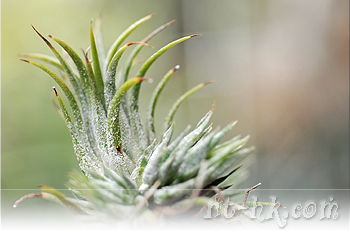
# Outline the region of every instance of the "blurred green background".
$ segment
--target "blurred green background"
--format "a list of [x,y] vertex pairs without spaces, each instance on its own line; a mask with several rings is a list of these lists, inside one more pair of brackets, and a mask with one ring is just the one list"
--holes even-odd
[[[145,15],[156,13],[155,17],[138,28],[127,41],[139,41],[155,28],[173,19],[178,20],[175,24],[149,42],[155,49],[145,48],[142,54],[147,55],[171,41],[185,35],[201,33],[200,37],[194,38],[173,48],[152,66],[147,76],[157,81],[171,68],[178,64],[182,67],[171,80],[162,95],[156,117],[158,129],[170,106],[179,95],[200,82],[211,80],[217,81],[198,92],[182,105],[176,117],[176,127],[179,132],[188,124],[195,124],[211,107],[216,99],[216,107],[213,119],[214,125],[224,126],[234,120],[238,120],[237,126],[226,139],[238,134],[251,134],[250,145],[255,145],[257,162],[252,166],[250,178],[243,187],[248,187],[262,181],[262,188],[279,189],[349,189],[349,1],[313,0],[306,1],[300,0],[286,1],[268,0],[254,1],[164,0],[124,1],[62,0],[58,1],[40,0],[25,1],[15,0],[1,0],[1,185],[4,207],[10,204],[24,193],[9,189],[35,189],[38,185],[45,184],[58,188],[65,188],[68,173],[78,168],[67,129],[51,103],[53,81],[44,72],[19,60],[17,53],[42,53],[51,55],[50,50],[32,29],[33,24],[43,35],[52,34],[68,42],[76,51],[89,47],[89,26],[91,18],[95,18],[105,6],[103,26],[106,48],[111,45],[117,36],[132,23]],[[144,112],[152,90],[156,85],[145,83],[141,93],[141,111]]]

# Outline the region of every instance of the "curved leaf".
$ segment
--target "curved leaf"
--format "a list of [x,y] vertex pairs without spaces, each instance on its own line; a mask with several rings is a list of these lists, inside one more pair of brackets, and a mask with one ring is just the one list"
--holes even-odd
[[97,87],[97,91],[103,105],[105,105],[104,94],[104,85],[102,73],[101,69],[99,56],[98,53],[94,35],[92,27],[92,23],[91,21],[90,28],[90,42],[91,46],[92,56],[94,71],[94,79]]
[[207,82],[203,83],[202,83],[198,85],[191,89],[181,96],[178,99],[172,106],[165,119],[165,122],[163,126],[163,131],[165,131],[171,124],[174,116],[177,110],[182,103],[191,95],[206,85],[212,83],[212,81]]
[[47,63],[52,65],[56,67],[60,70],[63,70],[63,68],[62,66],[56,58],[46,55],[42,54],[32,53],[20,53],[22,54],[17,54],[21,57],[27,58],[31,58],[39,60]]
[[[137,83],[139,84],[134,85],[130,93],[130,107],[129,105],[130,113],[130,121],[132,133],[133,136],[138,143],[136,148],[141,152],[147,146],[147,142],[145,138],[145,132],[140,118],[138,106],[138,100],[141,83]],[[168,44],[159,50],[155,53],[143,64],[138,73],[136,77],[144,77],[144,76],[149,68],[153,63],[156,60],[163,54],[172,47],[179,43],[199,35],[190,35],[192,36],[187,36],[174,41]]]
[[106,106],[108,106],[116,91],[115,81],[116,71],[119,61],[122,55],[125,51],[130,45],[139,44],[145,45],[146,46],[150,46],[148,45],[143,43],[137,42],[130,42],[121,47],[115,54],[109,64],[107,68],[106,74],[105,85],[104,93],[105,101]]
[[[134,59],[143,47],[142,45],[139,45],[135,47],[129,56],[126,62],[124,63],[126,64],[123,71],[123,79],[121,84],[123,84],[128,78],[129,72],[134,60]],[[156,35],[160,32],[168,27],[174,23],[175,23],[175,20],[173,20],[168,23],[161,26],[148,35],[148,36],[141,41],[142,43],[146,43]]]
[[168,71],[159,83],[153,92],[152,95],[148,109],[147,116],[147,127],[146,131],[147,131],[148,142],[152,141],[155,137],[154,117],[155,109],[159,96],[170,77],[174,74],[174,72],[180,68],[180,66],[178,65],[174,68]]
[[84,64],[82,60],[78,55],[67,43],[60,39],[51,35],[48,35],[49,37],[55,41],[66,51],[73,61],[76,66],[80,76],[80,80],[82,81],[82,84],[86,86],[87,83],[88,85],[88,75]]
[[54,73],[50,70],[44,66],[40,64],[30,61],[22,59],[21,60],[23,61],[33,65],[39,68],[51,76],[51,77],[61,88],[65,94],[72,108],[73,112],[75,112],[74,117],[75,115],[75,120],[77,121],[81,120],[80,111],[79,107],[76,101],[74,96],[68,87],[61,78],[60,78]]
[[167,146],[171,138],[173,132],[174,126],[173,125],[164,133],[162,141],[156,146],[149,159],[147,165],[144,170],[142,180],[142,182],[148,185],[150,185],[154,184],[157,179],[159,168],[162,162],[162,160],[167,150]]
[[49,47],[62,65],[63,69],[67,75],[68,78],[73,87],[73,88],[77,95],[79,99],[82,98],[86,99],[74,75],[70,68],[59,53],[57,51],[48,40],[44,37],[36,30],[34,26],[31,27],[34,29],[34,30],[44,41]]
[[[107,120],[107,140],[108,146],[109,156],[119,156],[123,157],[122,151],[121,134],[119,122],[120,113],[119,115],[120,104],[128,89],[129,89],[134,85],[146,79],[142,78],[138,77],[131,79],[123,84],[118,90],[111,101],[108,109]],[[104,162],[109,162],[110,158],[106,158],[108,159]]]
[[107,55],[105,67],[106,67],[106,71],[113,57],[117,51],[119,47],[129,34],[132,32],[139,26],[154,16],[156,14],[152,14],[147,16],[146,16],[137,21],[126,29],[115,41],[108,52]]

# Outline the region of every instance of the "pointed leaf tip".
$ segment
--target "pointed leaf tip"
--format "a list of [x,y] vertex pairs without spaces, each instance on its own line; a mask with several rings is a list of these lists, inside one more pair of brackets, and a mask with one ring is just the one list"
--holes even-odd
[[32,27],[37,34],[42,38],[47,45],[51,48],[53,47],[49,41],[40,33],[39,33],[37,29],[32,25]]
[[202,84],[203,86],[216,82],[213,80],[209,80],[211,81],[203,82]]
[[22,59],[19,60],[23,61],[27,63],[32,63],[28,60]]
[[126,46],[135,45],[133,44],[138,44],[152,48],[154,47],[146,43],[140,42],[130,42],[126,44]]
[[216,101],[214,100],[211,111],[214,112],[216,103]]
[[88,58],[88,52],[91,47],[89,45],[89,48],[85,51],[82,49],[81,49],[83,53],[86,63],[87,64],[91,63],[90,62],[90,60]]
[[40,194],[32,193],[33,194],[29,194],[24,196],[19,199],[14,203],[13,208],[17,208],[18,205],[23,201],[30,198],[38,197],[42,197],[42,196],[41,192]]
[[150,83],[154,82],[152,81],[154,80],[150,78],[146,78],[140,77],[139,79],[138,77],[138,82],[148,81]]
[[[58,94],[55,86],[52,87],[52,88],[54,91],[56,96],[58,96]],[[39,185],[39,187],[40,187],[40,186]]]

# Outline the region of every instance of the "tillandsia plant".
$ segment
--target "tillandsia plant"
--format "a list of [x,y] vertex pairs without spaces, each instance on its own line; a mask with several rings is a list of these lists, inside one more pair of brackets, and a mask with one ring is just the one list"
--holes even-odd
[[[68,185],[73,196],[69,197],[49,186],[40,186],[41,192],[27,195],[16,201],[14,208],[26,198],[39,197],[61,203],[76,215],[85,215],[99,218],[126,219],[142,218],[146,215],[163,216],[193,210],[200,213],[202,208],[214,201],[214,197],[220,197],[225,201],[230,201],[233,208],[242,209],[248,202],[239,203],[238,196],[242,201],[242,191],[237,188],[247,177],[247,169],[252,160],[249,154],[253,148],[244,148],[249,136],[242,138],[238,136],[220,144],[224,136],[232,129],[236,122],[231,123],[222,129],[212,129],[211,119],[214,107],[204,116],[192,130],[188,127],[172,140],[175,113],[184,100],[211,81],[199,84],[185,93],[172,105],[164,122],[162,134],[157,139],[154,120],[157,101],[162,91],[169,79],[179,67],[178,65],[167,72],[156,87],[150,100],[146,122],[143,126],[139,112],[139,94],[142,82],[149,79],[144,76],[151,66],[161,55],[174,46],[197,35],[185,36],[166,45],[153,54],[142,64],[135,77],[129,79],[129,73],[138,54],[144,46],[151,46],[146,43],[164,29],[174,23],[173,21],[159,27],[139,42],[130,42],[122,45],[127,36],[139,26],[154,16],[153,14],[140,19],[129,27],[118,37],[105,55],[101,31],[101,17],[97,18],[94,30],[91,21],[90,30],[90,46],[87,51],[83,51],[83,59],[64,41],[51,35],[47,36],[64,49],[64,55],[60,54],[48,40],[33,27],[35,31],[53,52],[54,57],[38,54],[21,54],[21,56],[45,62],[58,68],[61,77],[41,64],[24,59],[22,60],[39,68],[48,74],[61,88],[69,104],[68,110],[55,87],[52,87],[57,100],[56,106],[67,126],[71,135],[75,153],[82,173],[72,173]],[[130,45],[135,46],[122,66],[118,66],[120,58]]]

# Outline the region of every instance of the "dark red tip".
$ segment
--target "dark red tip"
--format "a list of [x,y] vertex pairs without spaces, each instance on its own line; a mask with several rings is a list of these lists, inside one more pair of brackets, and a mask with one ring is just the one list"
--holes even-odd
[[19,59],[22,61],[27,62],[25,63],[30,63],[30,61],[23,59]]
[[86,53],[83,49],[81,49],[83,53],[86,63],[87,64],[88,64],[90,63],[90,59],[89,61],[87,54],[88,50]]
[[[58,96],[57,90],[56,90],[55,86],[51,88],[54,90],[56,96]],[[42,186],[39,186],[40,189]]]
[[45,42],[50,48],[54,48],[53,47],[47,39],[39,33],[33,25],[31,25],[34,30]]

